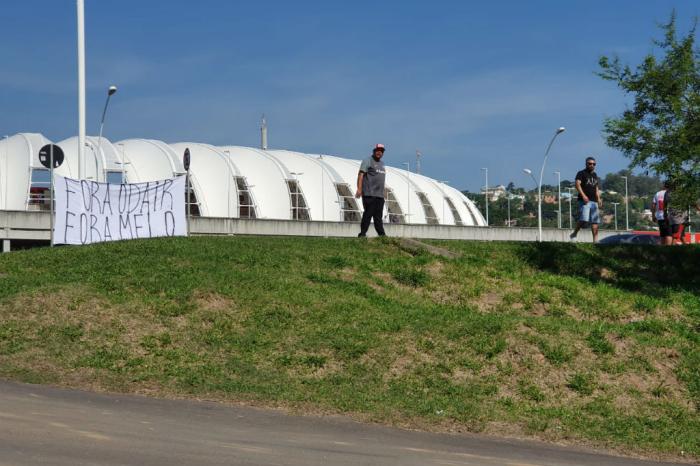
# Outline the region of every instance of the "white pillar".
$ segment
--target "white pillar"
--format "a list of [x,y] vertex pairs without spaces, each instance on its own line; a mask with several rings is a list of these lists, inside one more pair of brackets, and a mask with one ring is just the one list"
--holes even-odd
[[85,177],[85,152],[86,130],[85,91],[85,55],[84,0],[77,0],[77,37],[78,59],[78,124],[79,128],[78,160],[79,164],[78,171],[78,178],[81,179]]
[[557,175],[558,183],[558,228],[561,229],[562,227],[562,223],[561,202],[561,172],[556,170],[555,174]]

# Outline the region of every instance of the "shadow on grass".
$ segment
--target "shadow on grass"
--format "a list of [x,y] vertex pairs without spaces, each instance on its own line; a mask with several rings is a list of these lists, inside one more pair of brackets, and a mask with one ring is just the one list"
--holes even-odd
[[628,245],[603,246],[599,245],[579,245],[560,243],[530,243],[521,245],[516,249],[521,258],[533,267],[551,273],[588,279],[592,282],[604,282],[619,288],[658,297],[667,296],[671,290],[700,293],[700,246],[668,247]]

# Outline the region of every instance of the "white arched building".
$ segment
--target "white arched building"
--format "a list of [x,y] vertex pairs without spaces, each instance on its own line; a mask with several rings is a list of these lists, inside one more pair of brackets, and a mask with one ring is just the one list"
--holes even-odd
[[[354,196],[360,161],[330,155],[308,154],[284,150],[265,150],[235,146],[218,147],[196,142],[168,144],[156,140],[130,139],[113,143],[104,138],[87,137],[83,171],[85,178],[101,181],[137,183],[160,180],[185,173],[182,158],[185,149],[189,148],[191,155],[190,177],[192,189],[189,196],[193,214],[208,217],[357,222],[362,216],[362,204]],[[434,224],[468,226],[484,226],[485,221],[473,203],[459,191],[442,182],[397,168],[387,167],[385,217],[388,223]],[[0,140],[0,210],[46,210],[48,206],[45,195],[49,185],[48,171],[38,161],[39,148],[51,142],[41,135],[22,133]],[[56,173],[71,178],[78,178],[78,139],[73,137],[57,143],[64,151],[66,160]]]

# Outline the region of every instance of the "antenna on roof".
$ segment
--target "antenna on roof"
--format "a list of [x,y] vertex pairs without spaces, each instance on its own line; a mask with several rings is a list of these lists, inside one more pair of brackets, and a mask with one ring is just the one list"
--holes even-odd
[[418,150],[416,150],[416,173],[419,174],[421,173],[421,169],[420,158],[422,157],[422,153]]
[[261,120],[261,128],[260,126],[261,134],[261,149],[266,150],[268,149],[267,134],[267,125],[266,121],[265,114],[263,114]]

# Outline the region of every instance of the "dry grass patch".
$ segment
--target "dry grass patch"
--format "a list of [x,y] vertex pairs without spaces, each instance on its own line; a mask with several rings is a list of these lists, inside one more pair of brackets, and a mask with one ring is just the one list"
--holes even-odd
[[138,342],[143,335],[156,332],[164,331],[165,327],[142,308],[137,308],[126,305],[114,305],[82,286],[74,285],[51,292],[36,292],[29,294],[22,294],[0,306],[0,315],[3,320],[19,319],[23,322],[31,322],[33,328],[37,330],[49,326],[78,326],[82,329],[85,338],[94,333],[103,333],[106,327],[119,333],[125,342]]
[[629,369],[622,372],[613,374],[601,371],[599,374],[600,380],[615,396],[615,405],[621,408],[637,407],[660,399],[671,401],[692,411],[696,408],[691,401],[685,385],[680,382],[676,376],[680,355],[677,350],[668,348],[648,348],[626,339],[623,341],[616,341],[616,355],[610,358],[611,362],[619,364],[623,367],[629,367],[642,357],[648,365],[648,370],[637,370]]
[[214,292],[204,292],[198,291],[193,294],[193,299],[197,309],[207,311],[220,311],[227,312],[236,310],[238,307],[236,303],[233,299]]
[[422,350],[416,345],[415,338],[404,336],[396,339],[396,344],[392,345],[393,348],[403,351],[392,358],[388,368],[383,377],[384,381],[387,382],[391,380],[400,378],[410,373],[421,364],[432,365],[437,362],[437,357]]

